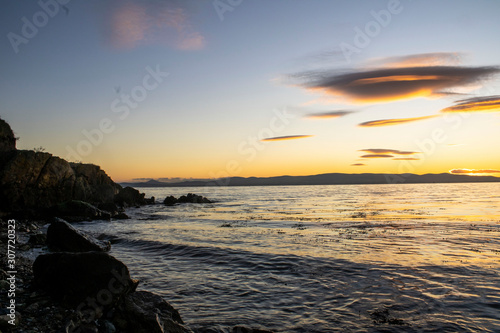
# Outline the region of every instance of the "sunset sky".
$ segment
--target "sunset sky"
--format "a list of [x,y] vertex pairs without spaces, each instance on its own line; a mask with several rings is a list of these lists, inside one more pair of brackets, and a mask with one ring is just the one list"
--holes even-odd
[[336,172],[349,173],[452,173],[500,176],[500,42],[500,1],[424,1],[398,0],[375,1],[221,0],[210,1],[168,0],[119,0],[6,1],[1,12],[0,117],[8,121],[19,138],[18,149],[42,147],[48,152],[70,160],[98,164],[117,182],[137,179],[245,177],[254,176],[304,175]]

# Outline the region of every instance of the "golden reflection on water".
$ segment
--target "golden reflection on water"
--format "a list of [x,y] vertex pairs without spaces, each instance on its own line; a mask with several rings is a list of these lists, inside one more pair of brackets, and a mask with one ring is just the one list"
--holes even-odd
[[[175,219],[171,223],[158,222],[155,231],[150,240],[172,238],[168,241],[198,246],[204,245],[251,251],[256,253],[293,254],[304,256],[343,259],[363,263],[397,264],[405,266],[436,265],[475,265],[487,268],[500,268],[500,213],[497,208],[500,201],[500,187],[496,184],[419,184],[412,185],[318,186],[243,188],[217,188],[223,194],[211,193],[219,203],[207,206],[173,207],[162,213]],[[213,189],[199,188],[195,193],[210,196],[202,191],[214,191]],[[174,189],[183,193],[186,189]],[[231,190],[238,195],[231,196]]]

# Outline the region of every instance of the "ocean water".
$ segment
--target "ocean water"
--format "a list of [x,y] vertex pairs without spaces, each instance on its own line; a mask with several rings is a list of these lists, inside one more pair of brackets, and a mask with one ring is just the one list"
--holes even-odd
[[115,238],[111,253],[128,265],[133,277],[142,280],[139,288],[159,293],[179,310],[186,323],[197,332],[229,332],[231,327],[238,325],[269,329],[278,332],[500,332],[500,183],[482,183],[478,184],[425,184],[251,187],[149,188],[139,189],[161,202],[168,195],[180,196],[189,192],[202,195],[214,200],[214,204],[186,204],[169,207],[160,204],[128,210],[131,220],[78,223],[79,227],[97,235],[102,234]]

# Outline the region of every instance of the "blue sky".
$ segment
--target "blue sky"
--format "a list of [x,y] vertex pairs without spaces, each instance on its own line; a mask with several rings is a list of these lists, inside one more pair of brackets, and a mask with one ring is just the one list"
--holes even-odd
[[[179,177],[209,178],[215,175],[252,176],[296,175],[329,172],[397,172],[411,167],[415,173],[446,172],[452,169],[499,170],[500,159],[489,154],[499,139],[500,117],[496,109],[441,116],[440,111],[464,99],[500,95],[499,82],[495,67],[499,65],[500,47],[498,43],[500,2],[496,1],[249,1],[166,1],[154,0],[132,1],[48,1],[8,2],[1,14],[1,63],[0,116],[9,122],[19,137],[18,147],[25,149],[42,146],[48,151],[64,158],[99,164],[115,179]],[[346,97],[350,92],[326,86],[317,91],[296,78],[311,78],[303,73],[326,76],[365,72],[406,59],[417,60],[428,66],[450,66],[454,69],[488,67],[485,74],[474,76],[467,84],[448,86],[455,93],[438,97],[435,93],[375,102]],[[144,92],[143,83],[152,70],[167,74],[124,116],[111,105],[124,94]],[[387,158],[360,159],[362,149],[389,149],[415,152],[415,163]],[[419,117],[438,114],[435,118],[406,124],[373,128],[360,128],[357,124],[375,120]],[[421,147],[436,129],[443,129],[446,138],[427,151]],[[304,117],[309,114],[334,112],[340,110],[356,111],[343,116],[312,120]],[[13,34],[23,39],[25,21],[39,24],[37,34],[21,42]],[[260,142],[261,136],[275,137],[311,134],[295,140]],[[367,32],[374,27],[366,45],[356,46],[357,31]],[[271,126],[279,112],[294,115],[282,126]],[[372,13],[388,13],[395,11],[380,24]],[[356,47],[357,51],[346,57],[345,46]],[[102,120],[109,125],[106,132],[99,129]],[[391,79],[404,80],[400,74],[391,74]],[[55,11],[51,18],[42,7]]]

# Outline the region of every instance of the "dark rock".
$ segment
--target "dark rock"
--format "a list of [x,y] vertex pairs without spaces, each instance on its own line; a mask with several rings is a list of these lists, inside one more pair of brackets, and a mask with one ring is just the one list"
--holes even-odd
[[111,214],[107,212],[101,210],[90,204],[86,202],[76,200],[72,200],[56,205],[51,209],[52,215],[57,217],[62,218],[70,222],[74,222],[89,221],[93,220],[102,219],[108,220],[111,218]]
[[234,327],[233,328],[232,333],[273,333],[273,331],[262,329],[255,328],[251,328],[244,326],[236,326]]
[[154,205],[155,203],[155,197],[153,196],[150,198],[146,198],[144,199],[146,204],[149,205]]
[[122,187],[112,181],[112,180],[99,166],[91,164],[75,163],[70,163],[71,167],[74,171],[75,179],[73,199],[85,201],[91,203],[112,203],[116,194],[118,194]]
[[35,246],[42,246],[46,244],[47,239],[47,235],[45,234],[35,234],[31,235],[28,241],[29,244]]
[[91,252],[73,253],[62,252],[39,255],[33,265],[34,278],[33,283],[34,287],[43,290],[66,306],[74,307],[87,317],[87,322],[98,318],[98,313],[102,313],[102,309],[113,307],[122,301],[125,296],[136,289],[138,281],[131,279],[126,265],[104,252]]
[[91,203],[112,202],[115,195],[121,187],[113,182],[98,166],[87,164],[71,164],[64,160],[47,153],[30,151],[16,151],[13,155],[0,161],[0,209],[3,211],[16,212],[30,210],[42,210],[72,199]]
[[141,193],[137,190],[131,187],[125,187],[115,196],[114,200],[117,205],[124,207],[131,207],[138,206],[147,204],[144,197],[145,193]]
[[104,203],[101,203],[96,207],[103,211],[109,212],[111,215],[113,217],[123,211],[123,210],[118,207],[114,202],[108,202]]
[[137,333],[163,333],[165,332],[180,333],[193,332],[183,324],[183,322],[177,310],[173,307],[161,297],[155,294],[145,291],[138,291],[125,296],[123,303],[119,306],[115,314],[114,322],[118,324],[119,329]]
[[58,251],[75,252],[100,251],[104,252],[110,250],[110,242],[98,240],[82,231],[78,230],[65,221],[57,218],[56,217],[48,228],[47,233],[47,243],[50,249]]
[[130,219],[130,217],[126,214],[122,212],[123,213],[119,213],[113,216],[114,219],[124,220],[125,219]]
[[176,204],[178,202],[176,198],[173,196],[167,196],[164,201],[164,204],[168,206],[172,206]]
[[164,204],[168,206],[172,206],[176,204],[177,203],[213,203],[210,200],[202,196],[190,193],[186,194],[188,195],[184,195],[177,199],[173,196],[167,196],[164,201]]
[[189,193],[186,195],[181,196],[178,200],[179,203],[212,203],[210,200],[206,198],[195,194]]
[[2,119],[0,119],[0,152],[8,152],[16,150],[16,139],[12,130],[9,124]]

